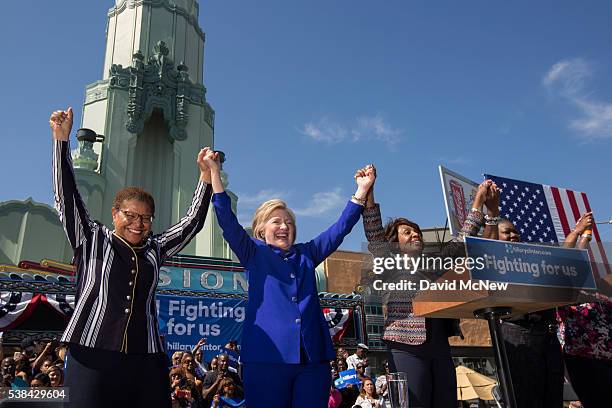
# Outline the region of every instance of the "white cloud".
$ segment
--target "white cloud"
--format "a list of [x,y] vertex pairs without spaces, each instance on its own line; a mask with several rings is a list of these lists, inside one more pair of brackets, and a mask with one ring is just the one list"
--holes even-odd
[[612,103],[598,100],[589,93],[586,85],[593,75],[592,65],[580,58],[575,59],[563,60],[553,65],[544,77],[542,83],[552,94],[563,97],[578,110],[581,116],[570,121],[570,127],[575,130],[585,139],[597,139],[612,138]]
[[244,226],[250,226],[255,209],[264,202],[271,199],[281,199],[285,201],[292,194],[288,191],[284,191],[271,189],[264,189],[252,194],[247,194],[237,193],[238,197],[238,219],[240,224]]
[[326,117],[320,119],[317,123],[311,122],[304,124],[300,132],[309,137],[315,141],[335,144],[346,141],[353,142],[368,140],[372,140],[382,142],[390,146],[392,146],[400,142],[403,131],[398,129],[394,129],[391,125],[387,123],[381,114],[371,116],[362,116],[357,118],[353,123],[345,124],[333,121]]
[[575,101],[582,111],[584,116],[571,122],[571,127],[592,138],[612,138],[612,103],[605,103],[586,100]]
[[[338,187],[330,191],[317,192],[313,194],[312,198],[302,207],[298,208],[292,208],[291,203],[287,203],[294,211],[297,216],[320,217],[343,206],[346,202],[347,198],[342,192],[341,188]],[[269,189],[264,189],[252,194],[238,194],[238,218],[240,223],[245,226],[250,225],[252,220],[254,210],[265,201],[272,199],[277,198],[287,201],[292,194],[292,192]]]
[[305,207],[294,209],[295,214],[301,216],[314,216],[312,217],[320,216],[343,205],[348,200],[342,193],[340,188],[335,188],[334,190],[325,192],[319,192],[315,193],[309,203]]
[[357,118],[357,126],[352,131],[353,136],[358,140],[363,139],[374,139],[392,145],[398,143],[400,140],[401,131],[393,128],[384,121],[383,117],[379,114],[372,117],[365,116]]
[[339,143],[346,139],[349,133],[347,129],[341,125],[333,122],[326,118],[322,118],[318,124],[312,123],[307,123],[303,126],[302,133],[316,141],[326,142],[332,144]]
[[254,194],[238,194],[238,201],[239,205],[249,208],[253,208],[257,207],[264,202],[271,199],[279,199],[286,200],[286,198],[290,196],[290,193],[286,191],[275,190],[271,189],[264,189],[259,191]]

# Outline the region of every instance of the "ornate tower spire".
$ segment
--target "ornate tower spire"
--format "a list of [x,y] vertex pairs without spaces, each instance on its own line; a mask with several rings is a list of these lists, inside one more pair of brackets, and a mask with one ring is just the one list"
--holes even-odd
[[[198,3],[194,0],[116,0],[115,6],[109,10],[103,79],[87,86],[83,112],[82,126],[105,136],[103,143],[95,143],[92,149],[79,149],[75,154],[75,161],[88,164],[76,170],[79,186],[92,216],[110,226],[112,201],[116,192],[121,188],[132,185],[140,186],[149,191],[158,202],[154,231],[162,230],[175,223],[187,211],[198,177],[195,158],[200,147],[214,145],[214,111],[206,100],[206,90],[203,84],[203,60],[204,34],[198,23]],[[183,253],[189,254],[229,257],[230,253],[215,222],[211,211],[204,229]],[[88,157],[79,157],[85,151]]]

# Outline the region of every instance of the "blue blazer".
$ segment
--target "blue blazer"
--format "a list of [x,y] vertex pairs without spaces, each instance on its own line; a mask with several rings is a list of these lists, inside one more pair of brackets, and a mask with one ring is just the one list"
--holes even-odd
[[327,324],[321,311],[316,284],[315,267],[339,247],[345,237],[359,220],[363,207],[349,201],[337,222],[311,241],[293,245],[287,252],[249,236],[239,223],[231,208],[231,200],[226,193],[213,194],[212,202],[224,237],[246,270],[249,284],[247,313],[243,325],[241,355],[241,361],[248,363],[300,363],[300,343],[312,363],[333,360],[335,355]]

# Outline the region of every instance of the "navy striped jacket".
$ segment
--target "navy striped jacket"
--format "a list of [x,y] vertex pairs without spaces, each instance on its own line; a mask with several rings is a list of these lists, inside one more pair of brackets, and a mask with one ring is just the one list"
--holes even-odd
[[159,268],[167,258],[178,253],[202,229],[211,197],[211,189],[205,182],[199,181],[187,214],[179,222],[160,234],[151,236],[139,247],[133,247],[99,222],[91,220],[77,188],[70,155],[69,143],[55,140],[53,154],[53,182],[55,198],[55,206],[75,255],[74,259],[77,270],[77,292],[75,310],[60,341],[84,346],[128,353],[154,353],[163,351],[163,345],[160,339],[156,312],[155,293],[159,276]]

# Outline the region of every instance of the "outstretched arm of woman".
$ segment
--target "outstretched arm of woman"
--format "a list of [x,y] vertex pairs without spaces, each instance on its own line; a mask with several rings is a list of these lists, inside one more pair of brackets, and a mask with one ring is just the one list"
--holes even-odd
[[[484,180],[478,187],[474,201],[462,228],[461,233],[461,237],[470,236],[476,236],[484,224],[483,238],[498,239],[498,231],[496,223],[499,218],[499,190],[492,180]],[[483,205],[487,206],[487,216],[482,211]],[[487,225],[486,221],[487,217],[492,220]]]
[[[385,237],[380,208],[380,205],[375,202],[374,193],[374,182],[367,195],[366,203],[363,214],[363,225],[366,238],[368,242],[368,249],[371,254],[380,257],[390,255],[390,247]],[[375,180],[377,176],[377,171],[374,165],[369,165],[357,171],[355,177],[365,175],[368,167],[372,170]]]
[[367,194],[375,180],[375,171],[370,167],[364,174],[355,174],[355,180],[357,185],[357,189],[355,193],[347,204],[340,217],[334,224],[307,244],[312,252],[313,259],[316,265],[321,262],[339,247],[345,236],[349,234],[354,226],[358,221],[367,199]]
[[211,172],[211,177],[212,189],[214,193],[212,200],[219,225],[223,231],[223,236],[229,245],[243,265],[248,267],[249,262],[253,255],[255,250],[255,244],[238,221],[231,207],[231,200],[225,191],[221,178],[221,167],[219,153],[210,151],[205,156],[204,160]]
[[593,229],[594,220],[592,212],[586,212],[579,218],[574,229],[568,234],[563,244],[563,247],[568,248],[575,248],[578,241],[578,248],[583,249],[587,248],[590,240],[588,236],[584,236],[585,231]]
[[53,142],[53,174],[54,206],[58,213],[69,242],[73,249],[80,247],[90,234],[94,224],[90,217],[77,188],[70,154],[69,137],[72,128],[73,118],[73,111],[71,107],[64,111],[56,111],[52,113],[49,122],[52,130]]
[[196,160],[200,174],[198,183],[195,190],[191,204],[185,216],[181,218],[178,222],[160,234],[152,238],[158,242],[162,256],[162,260],[166,258],[174,255],[181,251],[203,227],[210,202],[212,194],[210,184],[210,170],[204,162],[205,155],[211,150],[208,146],[199,151]]

